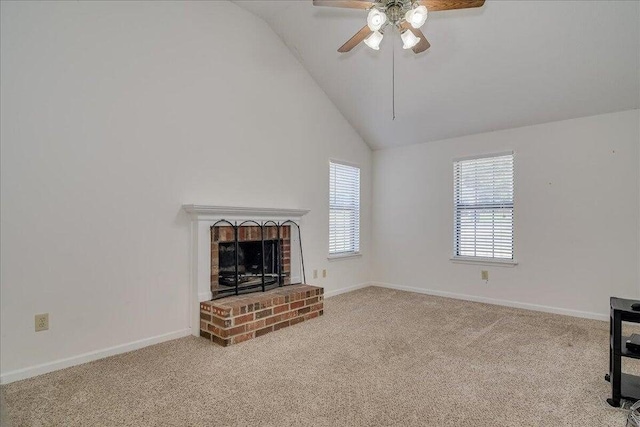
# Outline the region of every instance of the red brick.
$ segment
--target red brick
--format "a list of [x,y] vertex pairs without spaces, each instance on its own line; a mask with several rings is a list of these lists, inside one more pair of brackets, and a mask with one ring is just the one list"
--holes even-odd
[[241,316],[236,317],[233,319],[234,323],[235,326],[254,320],[254,315],[253,313],[249,313]]
[[274,325],[274,331],[276,331],[285,327],[286,327],[290,326],[290,322],[288,319],[287,321],[281,322]]
[[240,334],[246,332],[246,325],[241,325],[227,330],[227,336],[232,336]]
[[229,319],[222,319],[215,316],[211,316],[211,323],[223,328],[227,328],[231,326],[233,320]]
[[264,309],[272,306],[273,305],[273,301],[272,299],[268,299],[268,300],[261,301],[260,306],[261,309]]
[[319,316],[318,312],[317,311],[315,312],[311,312],[307,314],[304,316],[304,320],[308,320]]
[[319,303],[310,307],[312,312],[315,311],[322,310],[323,308],[323,303]]
[[216,316],[225,318],[231,316],[231,308],[222,308],[214,306],[211,307],[211,312]]
[[280,321],[283,320],[283,316],[281,315],[275,315],[277,316],[270,317],[266,319],[266,326],[271,325]]
[[282,316],[282,319],[290,319],[296,317],[297,317],[298,314],[297,311],[291,311],[284,313],[280,316]]
[[310,305],[314,304],[318,302],[318,298],[317,296],[315,297],[309,298],[305,300],[305,305]]
[[285,305],[280,305],[273,308],[273,312],[274,314],[278,314],[289,310],[289,308],[288,304],[283,304]]
[[211,338],[212,341],[224,347],[228,346],[230,344],[230,340],[221,338],[214,335],[212,335]]
[[230,340],[233,344],[237,344],[248,340],[253,338],[254,336],[253,332],[249,333],[235,336]]
[[271,326],[255,331],[255,336],[256,338],[258,337],[266,334],[273,331],[273,326]]
[[307,313],[311,310],[310,307],[305,307],[298,310],[298,315],[302,315]]
[[269,308],[255,313],[255,317],[256,321],[258,319],[272,315],[272,309]]
[[261,320],[253,322],[246,324],[246,329],[247,331],[251,331],[262,328],[266,326],[266,323],[264,319],[262,320]]
[[290,325],[292,326],[303,321],[304,321],[304,317],[297,317],[290,320]]
[[219,328],[213,325],[209,324],[207,326],[208,331],[217,336],[224,338],[228,337],[228,330],[226,329]]
[[300,300],[302,301],[296,301],[291,303],[290,305],[290,309],[292,310],[303,307],[304,305],[304,301]]

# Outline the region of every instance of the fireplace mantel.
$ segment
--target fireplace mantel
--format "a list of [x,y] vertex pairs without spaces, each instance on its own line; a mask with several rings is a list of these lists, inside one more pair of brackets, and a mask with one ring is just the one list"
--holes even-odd
[[193,335],[199,336],[200,326],[200,302],[210,300],[212,296],[210,288],[211,272],[210,252],[211,248],[210,239],[210,228],[215,222],[223,219],[233,222],[240,222],[250,220],[260,222],[271,221],[282,222],[288,220],[300,224],[303,216],[310,211],[305,209],[244,207],[194,204],[186,204],[181,207],[191,217],[190,290],[190,324]]
[[272,208],[240,207],[190,204],[184,204],[183,209],[192,216],[193,219],[202,220],[221,219],[221,218],[262,220],[263,219],[288,219],[295,220],[307,214],[310,210],[304,209]]

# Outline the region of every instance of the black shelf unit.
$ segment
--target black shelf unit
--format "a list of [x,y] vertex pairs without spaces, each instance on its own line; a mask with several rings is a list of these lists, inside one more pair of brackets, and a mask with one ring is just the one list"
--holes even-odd
[[626,340],[630,337],[622,336],[622,322],[640,323],[640,311],[634,311],[631,307],[631,305],[640,301],[611,297],[610,300],[610,348],[609,373],[605,375],[605,379],[611,383],[612,392],[611,397],[607,401],[611,406],[620,407],[620,400],[623,399],[634,401],[640,400],[640,376],[622,373],[621,363],[622,357],[626,357],[636,359],[640,359],[640,353],[636,353],[629,351],[626,347]]

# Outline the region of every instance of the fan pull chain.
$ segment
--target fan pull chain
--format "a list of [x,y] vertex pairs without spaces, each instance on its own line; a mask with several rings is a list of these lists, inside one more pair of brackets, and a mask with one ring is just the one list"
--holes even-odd
[[392,45],[392,120],[395,120],[395,66],[395,40],[394,38]]

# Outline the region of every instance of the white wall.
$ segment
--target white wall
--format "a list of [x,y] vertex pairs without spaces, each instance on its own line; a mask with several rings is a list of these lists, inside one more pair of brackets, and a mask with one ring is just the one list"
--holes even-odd
[[[507,304],[607,319],[609,296],[640,298],[640,282],[638,266],[640,259],[639,167],[640,121],[638,110],[623,112],[476,135],[374,152],[373,213],[374,279],[389,286],[412,288],[419,291],[486,301],[500,301]],[[515,155],[515,256],[519,264],[512,268],[451,263],[453,231],[453,180],[452,163],[455,158],[514,150]],[[479,278],[481,269],[489,269],[490,279],[487,284]]]
[[[370,243],[371,151],[265,23],[237,6],[226,2],[73,2],[1,2],[1,31],[1,369],[3,382],[75,362],[76,358],[58,365],[50,362],[153,337],[165,338],[188,333],[189,261],[189,220],[180,208],[183,203],[311,209],[303,221],[306,270],[329,268],[328,278],[314,281],[332,291],[369,281]],[[342,159],[362,165],[362,258],[327,263],[328,231],[328,158]],[[34,313],[50,312],[50,331],[34,333]],[[21,373],[15,371],[41,364],[46,366]]]

